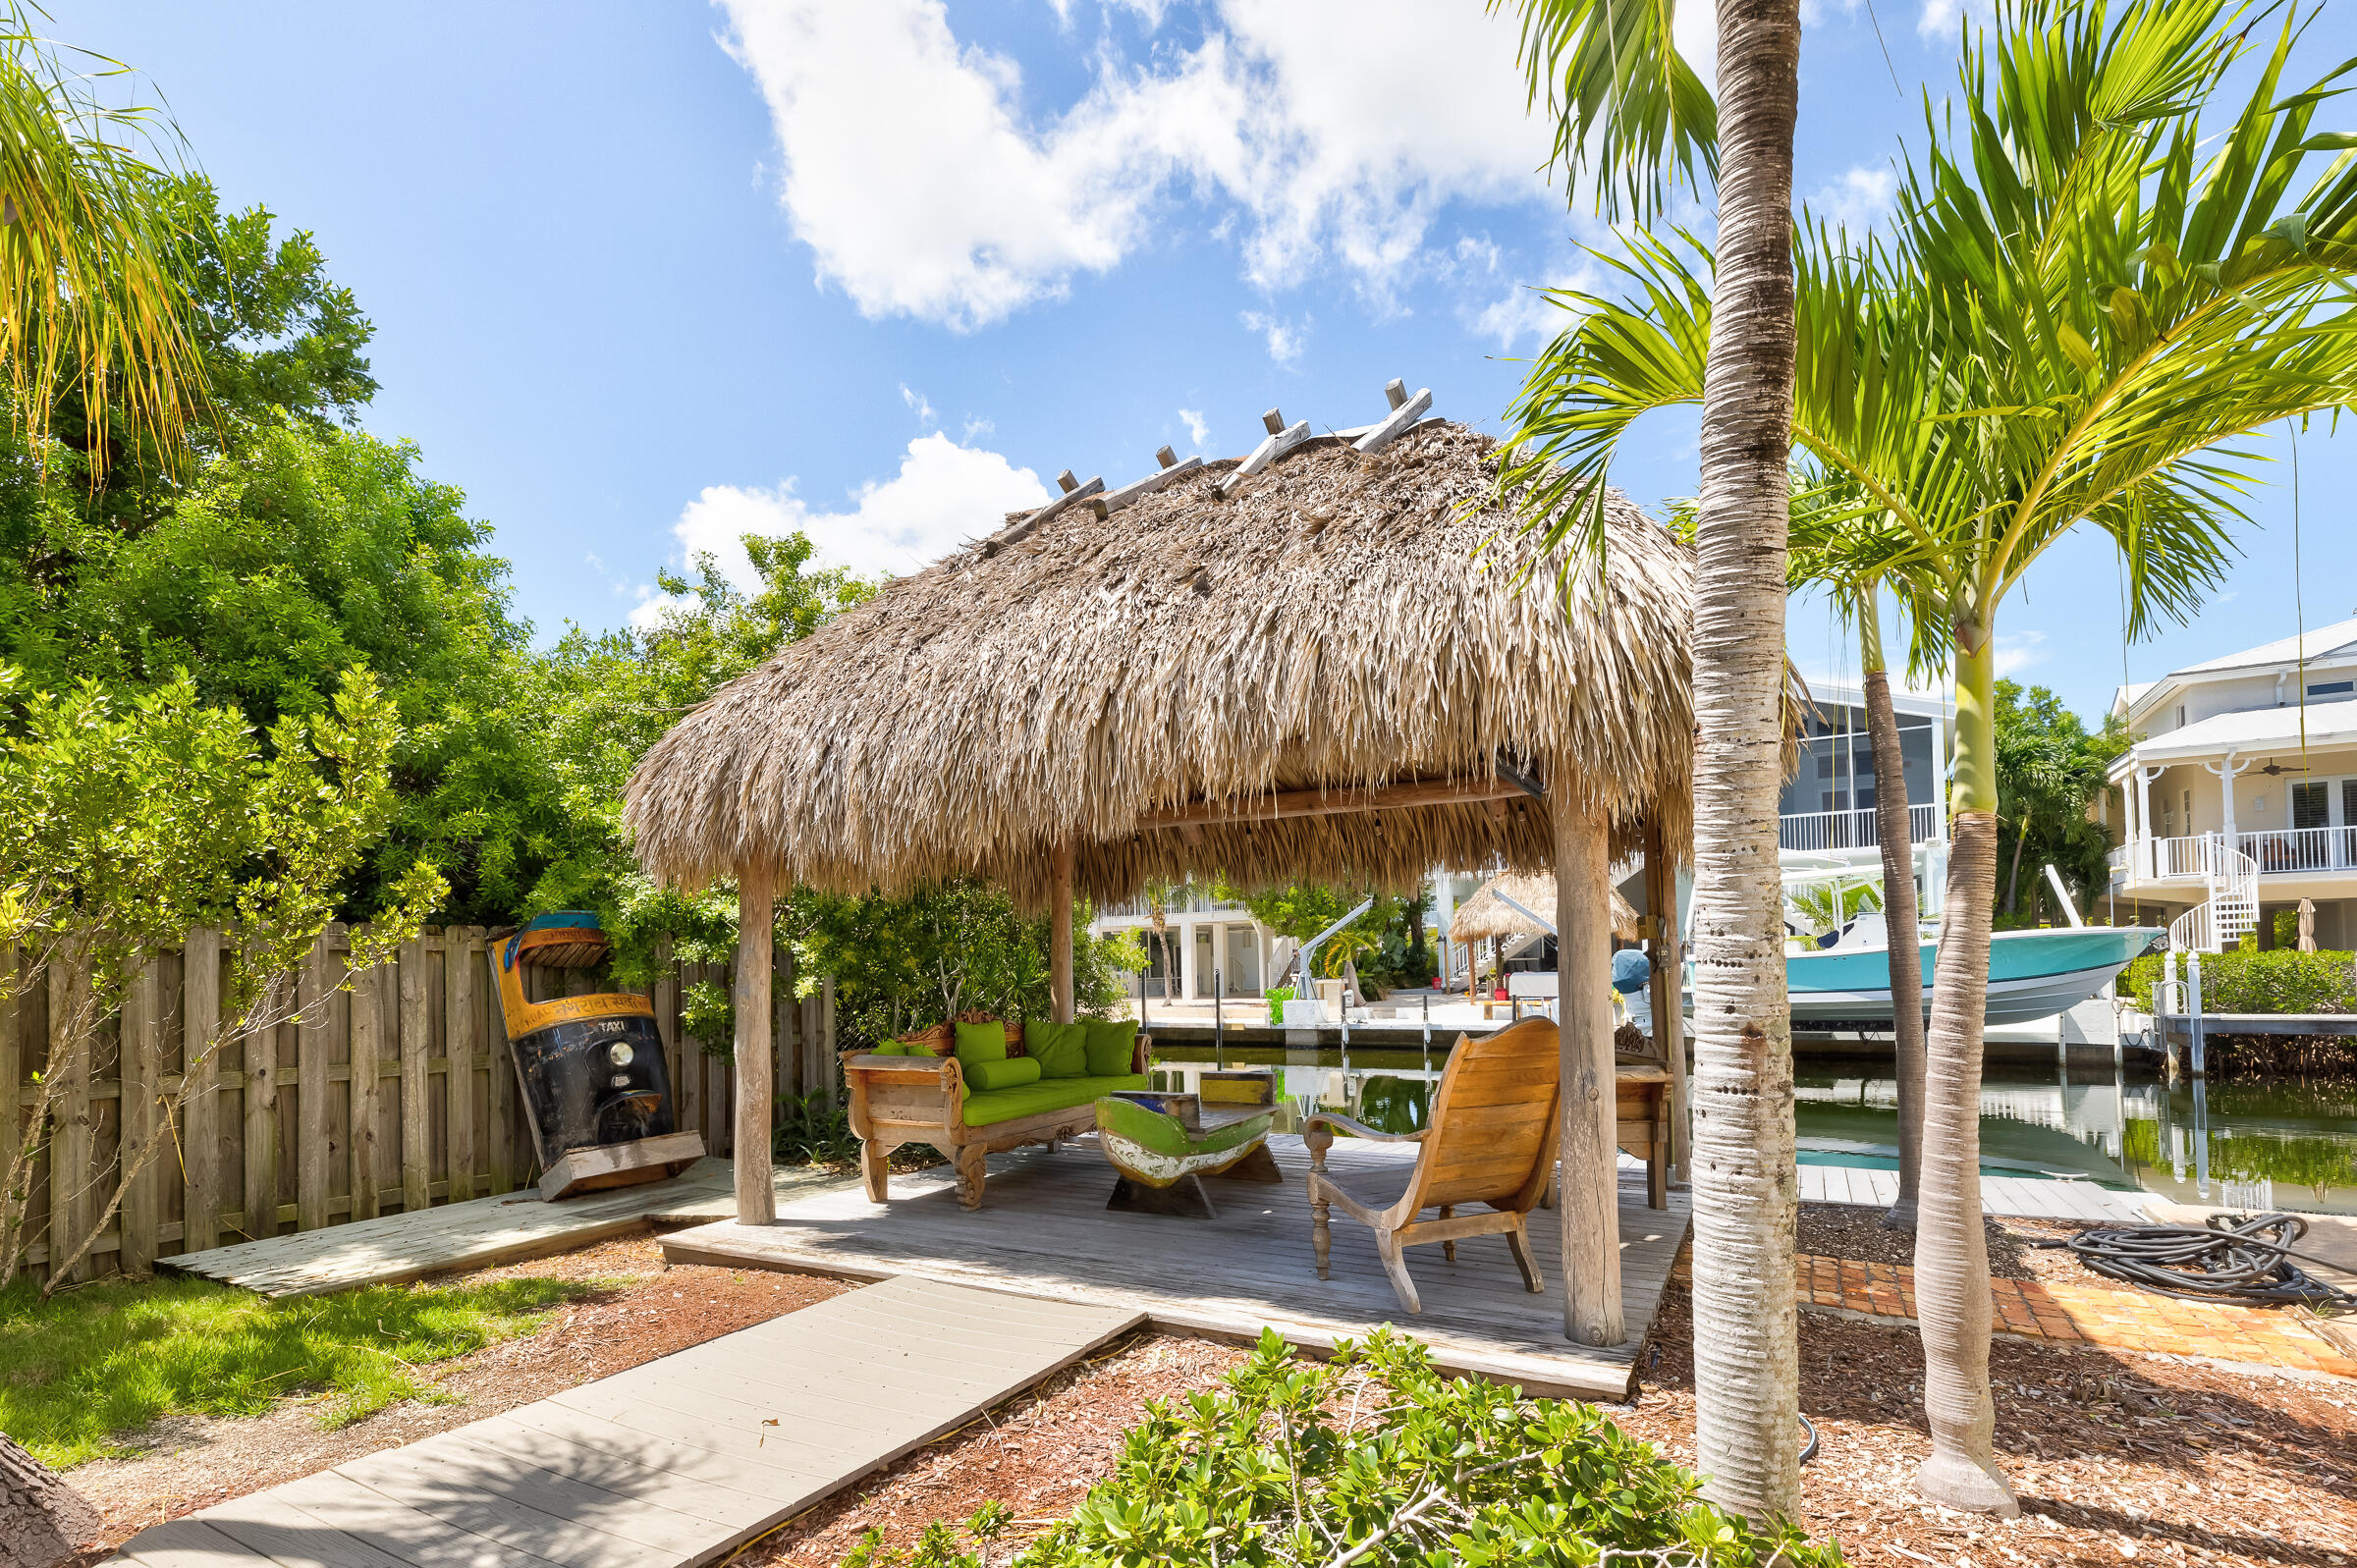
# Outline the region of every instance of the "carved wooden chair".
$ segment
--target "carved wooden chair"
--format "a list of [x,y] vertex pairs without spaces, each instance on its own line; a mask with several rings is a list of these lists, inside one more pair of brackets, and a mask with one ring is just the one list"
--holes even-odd
[[[1556,1162],[1559,1134],[1559,1030],[1555,1022],[1540,1017],[1478,1040],[1459,1037],[1432,1104],[1429,1126],[1413,1134],[1384,1134],[1337,1113],[1319,1112],[1305,1119],[1303,1130],[1313,1162],[1307,1179],[1318,1275],[1330,1278],[1330,1210],[1333,1205],[1373,1231],[1378,1253],[1406,1313],[1420,1313],[1420,1299],[1404,1265],[1404,1248],[1438,1241],[1451,1262],[1461,1237],[1504,1233],[1528,1290],[1536,1294],[1544,1288],[1525,1231],[1525,1217],[1547,1192]],[[1422,1146],[1404,1188],[1387,1202],[1354,1175],[1349,1191],[1325,1166],[1337,1128],[1373,1142],[1413,1142]],[[1488,1213],[1458,1214],[1467,1205],[1487,1206]],[[1439,1216],[1428,1221],[1417,1217],[1436,1208]]]

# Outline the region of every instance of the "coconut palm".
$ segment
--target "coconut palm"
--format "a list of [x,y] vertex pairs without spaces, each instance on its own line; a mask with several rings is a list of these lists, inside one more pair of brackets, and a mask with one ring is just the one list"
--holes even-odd
[[173,139],[168,125],[152,110],[102,105],[90,83],[128,74],[115,62],[75,51],[71,70],[66,55],[38,35],[27,8],[0,6],[0,364],[16,418],[40,453],[60,400],[74,396],[83,419],[84,458],[93,483],[105,471],[113,445],[125,434],[147,437],[167,461],[175,460],[187,413],[202,400],[202,367],[189,326],[189,302],[172,264],[179,238],[154,194],[162,149]]
[[[1951,853],[1927,1060],[1916,1276],[1933,1452],[1917,1479],[1924,1495],[1952,1506],[2009,1512],[2017,1505],[1994,1461],[1987,1356],[1991,1305],[1978,1190],[1978,1091],[1998,838],[1994,658],[1999,607],[2035,561],[2070,528],[2089,524],[2112,538],[2126,565],[2130,635],[2191,611],[2221,574],[2256,458],[2228,445],[2275,422],[2344,405],[2357,395],[2357,339],[2333,312],[2357,260],[2357,137],[2311,133],[2314,110],[2350,67],[2298,86],[2284,81],[2306,13],[2288,10],[2270,35],[2245,34],[2261,15],[2229,0],[2008,0],[1967,43],[1958,115],[1904,171],[1891,243],[1802,259],[1795,445],[1861,491],[1909,543],[1892,566],[1924,575],[1953,649],[1958,709],[1950,795]],[[1655,243],[1627,263],[1646,306],[1621,306],[1559,339],[1518,407],[1526,438],[1549,448],[1571,490],[1602,481],[1617,435],[1645,408],[1699,399],[1706,374],[1692,344],[1709,330],[1708,253]],[[2206,114],[2238,63],[2254,78],[2247,95]],[[2294,196],[2310,158],[2338,153]]]
[[[1693,1137],[1695,1262],[1693,1295],[1698,1456],[1712,1499],[1758,1520],[1798,1511],[1797,1324],[1791,1266],[1797,1210],[1788,1004],[1784,984],[1781,882],[1775,875],[1782,748],[1784,576],[1794,353],[1791,176],[1800,31],[1798,0],[1718,0],[1717,103],[1672,42],[1675,0],[1514,0],[1533,98],[1557,120],[1556,160],[1572,170],[1594,156],[1601,205],[1650,213],[1672,181],[1716,180],[1720,285],[1745,303],[1709,326],[1703,405],[1692,651],[1697,729],[1693,915],[1695,977]],[[1550,517],[1549,499],[1573,501],[1567,523],[1600,538],[1604,493],[1550,497],[1542,469],[1508,456],[1499,479],[1534,519]]]

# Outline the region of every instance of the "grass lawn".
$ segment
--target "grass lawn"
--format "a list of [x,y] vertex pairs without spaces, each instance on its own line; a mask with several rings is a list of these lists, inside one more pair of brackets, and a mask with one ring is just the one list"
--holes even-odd
[[528,1330],[537,1315],[607,1289],[607,1282],[529,1277],[452,1285],[374,1286],[318,1297],[275,1301],[200,1279],[160,1277],[150,1281],[98,1283],[41,1301],[36,1287],[23,1281],[0,1294],[0,1428],[53,1468],[128,1451],[115,1439],[172,1414],[258,1415],[294,1392],[320,1394],[322,1425],[342,1426],[403,1399],[436,1397],[417,1368]]

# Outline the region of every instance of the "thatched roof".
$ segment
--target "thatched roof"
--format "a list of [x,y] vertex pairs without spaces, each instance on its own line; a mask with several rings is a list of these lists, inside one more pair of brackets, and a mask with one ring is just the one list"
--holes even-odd
[[1561,795],[1610,813],[1616,856],[1634,849],[1643,814],[1656,811],[1681,859],[1690,836],[1692,552],[1615,493],[1606,504],[1606,556],[1540,557],[1489,501],[1492,441],[1462,426],[1431,419],[1372,456],[1332,437],[1308,441],[1222,498],[1216,486],[1237,463],[1215,461],[1101,520],[1077,505],[1030,530],[1005,529],[904,578],[714,694],[650,750],[630,782],[626,818],[646,870],[691,886],[765,861],[781,878],[854,892],[976,873],[1013,889],[1023,907],[1044,908],[1052,845],[1077,839],[1076,891],[1106,903],[1153,879],[1213,870],[1247,889],[1302,878],[1406,889],[1435,865],[1550,866],[1549,807],[1528,799],[1182,827],[1140,825],[1156,809],[1303,788],[1496,779],[1500,753],[1524,760]]
[[[1490,880],[1453,911],[1446,936],[1453,943],[1472,943],[1498,937],[1544,935],[1544,929],[1497,895],[1501,891],[1524,906],[1552,920],[1555,914],[1558,887],[1552,872],[1507,873]],[[1633,942],[1640,937],[1637,914],[1617,888],[1610,889],[1613,934]]]

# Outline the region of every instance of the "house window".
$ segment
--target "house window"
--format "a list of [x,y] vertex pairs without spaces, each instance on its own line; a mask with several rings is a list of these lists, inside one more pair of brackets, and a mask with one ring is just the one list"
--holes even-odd
[[2290,807],[2291,825],[2294,831],[2330,827],[2330,806],[2329,784],[2320,781],[2296,784],[2290,786]]
[[2191,837],[2193,832],[2193,791],[2187,787],[2181,794],[2182,810],[2185,836]]
[[2174,710],[2174,728],[2181,729],[2186,726],[2186,705],[2177,703]]
[[2318,697],[2343,695],[2350,695],[2357,692],[2357,680],[2340,680],[2336,681],[2308,684],[2306,690],[2309,697]]

